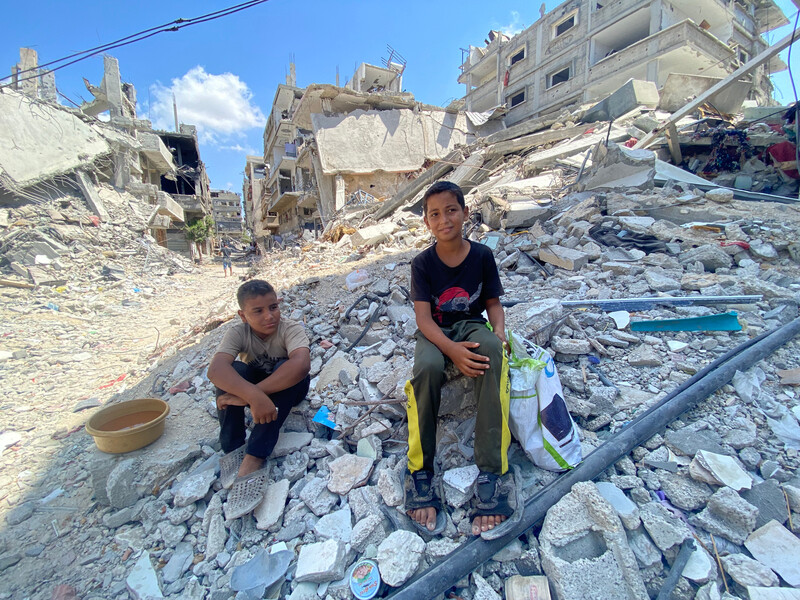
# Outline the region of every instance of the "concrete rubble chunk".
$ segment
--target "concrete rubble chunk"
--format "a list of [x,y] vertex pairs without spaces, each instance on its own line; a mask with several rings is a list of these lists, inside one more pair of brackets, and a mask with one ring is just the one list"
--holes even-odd
[[778,578],[773,571],[759,562],[743,554],[731,554],[720,558],[725,572],[731,576],[736,583],[745,587],[749,586],[768,587],[778,586],[779,582]]
[[[792,503],[789,490],[791,486],[787,485],[781,486],[775,479],[769,479],[755,485],[751,489],[740,492],[740,496],[759,510],[755,528],[761,527],[773,519],[783,525],[788,519],[788,515],[786,503],[788,495],[790,507]],[[786,489],[787,495],[783,496]]]
[[717,572],[717,566],[712,557],[701,547],[697,547],[692,553],[682,572],[682,576],[696,583],[701,585],[716,578]]
[[372,459],[351,454],[346,454],[329,463],[331,471],[330,479],[328,483],[328,489],[335,494],[346,495],[351,490],[364,484],[370,476],[374,464]]
[[577,271],[587,264],[589,259],[588,255],[581,251],[557,245],[553,245],[539,250],[539,260],[569,271]]
[[345,544],[333,539],[325,540],[327,541],[303,545],[300,550],[294,579],[299,582],[312,582],[321,583],[343,579],[346,568],[345,558],[346,554]]
[[134,505],[139,499],[140,495],[135,484],[138,475],[137,462],[134,458],[129,458],[118,462],[109,473],[106,483],[106,495],[111,506],[115,508],[123,508]]
[[328,490],[327,483],[325,479],[321,477],[314,477],[302,490],[299,497],[314,514],[319,517],[328,513],[339,500],[337,495]]
[[152,565],[149,553],[145,551],[141,554],[128,575],[126,579],[126,586],[132,597],[136,600],[147,600],[150,598],[164,598],[163,594],[159,585],[158,579]]
[[253,513],[257,523],[257,528],[261,530],[269,530],[279,524],[284,512],[288,495],[290,483],[288,479],[283,479],[268,486],[263,500],[256,508]]
[[271,456],[277,458],[290,455],[304,448],[310,444],[314,436],[312,433],[304,432],[281,432]]
[[731,266],[731,257],[721,248],[715,245],[705,244],[681,253],[679,257],[681,264],[686,265],[692,264],[700,261],[707,272],[715,272],[719,269],[728,268]]
[[630,548],[636,558],[639,565],[643,570],[661,564],[662,560],[662,554],[641,526],[640,527],[634,530],[630,530],[626,532],[629,545]]
[[475,591],[473,596],[474,600],[502,600],[500,595],[496,592],[482,576],[475,571],[472,575]]
[[207,468],[189,475],[183,480],[175,491],[174,500],[174,505],[180,507],[189,505],[206,496],[211,486],[217,477],[215,470]]
[[696,510],[704,506],[713,493],[713,490],[705,483],[697,481],[680,473],[671,473],[662,469],[657,471],[661,487],[670,503],[679,508],[685,510]]
[[593,482],[576,483],[570,492],[547,512],[539,538],[543,569],[561,600],[592,598],[635,598],[645,600],[648,596],[638,568],[636,559],[628,544],[624,529],[612,506],[602,497]]
[[715,432],[707,429],[698,431],[685,427],[681,429],[668,431],[665,438],[666,446],[679,455],[693,457],[700,449],[717,453],[724,453],[721,443],[721,437]]
[[339,386],[339,375],[341,371],[345,371],[351,380],[355,380],[358,375],[358,367],[351,362],[344,352],[338,352],[334,357],[327,362],[318,376],[315,388],[317,390],[322,390],[332,384],[335,386]]
[[776,521],[772,521],[753,532],[744,543],[745,547],[758,562],[768,567],[778,574],[783,580],[793,587],[800,587],[800,563],[797,559],[800,554],[800,540],[787,529]]
[[378,478],[377,487],[381,497],[386,504],[391,507],[399,506],[403,501],[404,496],[403,485],[401,478],[403,476],[395,470],[387,470],[380,471]]
[[475,487],[479,471],[478,467],[474,465],[450,469],[445,472],[442,478],[445,500],[450,505],[457,508],[462,506],[471,500],[475,491]]
[[188,570],[192,563],[194,555],[192,544],[185,542],[181,542],[176,546],[175,550],[167,563],[161,571],[164,583],[169,584],[179,580]]
[[633,350],[628,356],[628,362],[631,366],[640,367],[660,367],[663,363],[663,354],[651,346],[642,344]]
[[722,536],[736,544],[742,544],[755,527],[758,509],[740,497],[734,490],[725,487],[718,490],[709,500],[706,508],[701,512],[690,517],[689,521],[693,526],[698,526],[712,534]]
[[314,530],[319,539],[334,539],[343,543],[350,543],[352,532],[352,515],[349,506],[323,516],[316,523]]
[[637,507],[621,490],[611,483],[605,482],[598,482],[596,485],[598,491],[612,506],[617,513],[626,529],[633,530],[639,527],[640,523],[639,512]]
[[752,479],[738,464],[732,457],[703,450],[699,450],[689,467],[693,478],[708,483],[726,486],[738,491],[752,487]]
[[584,122],[606,121],[613,120],[640,106],[645,106],[649,108],[655,108],[659,103],[659,95],[658,88],[653,82],[633,79],[629,80],[604,99],[589,109],[584,116]]
[[682,543],[687,538],[691,536],[691,532],[687,526],[660,504],[651,502],[639,507],[641,519],[644,527],[656,545],[662,552]]
[[403,530],[397,530],[392,533],[379,545],[376,556],[382,580],[387,584],[393,587],[399,587],[409,579],[416,571],[421,561],[425,548],[425,543],[420,536],[412,532]]

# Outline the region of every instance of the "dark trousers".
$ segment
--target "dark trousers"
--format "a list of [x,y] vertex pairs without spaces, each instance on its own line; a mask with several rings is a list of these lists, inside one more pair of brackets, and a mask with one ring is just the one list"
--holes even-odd
[[[246,453],[253,456],[264,459],[268,458],[276,445],[281,427],[292,409],[304,399],[309,389],[310,377],[306,376],[303,380],[284,390],[270,394],[269,397],[278,409],[278,418],[270,423],[254,425],[247,445]],[[218,409],[218,417],[220,424],[220,443],[225,454],[244,445],[246,436],[245,411],[243,406],[228,406],[223,409]],[[258,383],[268,376],[267,372],[240,361],[234,361],[232,365],[239,375],[250,383]],[[216,387],[216,398],[227,392]]]
[[[509,382],[505,356],[499,339],[488,328],[484,322],[465,320],[442,330],[447,337],[456,342],[466,341],[477,342],[481,345],[472,352],[490,357],[489,368],[484,375],[474,378],[477,407],[474,448],[475,463],[480,470],[502,475],[508,470],[507,453],[511,437],[508,425],[509,399]],[[441,389],[446,380],[445,367],[449,359],[419,331],[417,331],[413,376],[406,384],[405,391],[408,399],[407,410],[409,434],[408,466],[412,473],[418,470],[434,471],[437,420],[441,398]]]

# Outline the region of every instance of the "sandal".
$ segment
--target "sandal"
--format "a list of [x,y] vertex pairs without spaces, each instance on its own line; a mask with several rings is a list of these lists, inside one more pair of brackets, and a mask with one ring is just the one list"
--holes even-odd
[[477,501],[475,508],[470,517],[471,523],[477,516],[505,516],[505,520],[491,529],[479,533],[482,538],[488,540],[493,540],[504,536],[521,520],[524,504],[521,496],[519,467],[512,465],[513,472],[500,476],[492,473],[481,471],[477,481],[476,495]]
[[447,525],[447,519],[441,502],[433,484],[433,472],[424,470],[419,470],[412,474],[406,469],[404,480],[404,510],[407,516],[408,511],[426,508],[434,508],[436,512],[436,520],[434,529],[430,530],[426,525],[419,523],[409,516],[410,521],[416,529],[429,535],[440,535]]
[[270,467],[267,466],[244,476],[236,478],[227,498],[224,508],[226,520],[230,521],[240,517],[254,510],[264,498],[269,478]]
[[219,462],[220,468],[220,483],[224,489],[228,489],[233,485],[245,455],[245,444],[221,457]]

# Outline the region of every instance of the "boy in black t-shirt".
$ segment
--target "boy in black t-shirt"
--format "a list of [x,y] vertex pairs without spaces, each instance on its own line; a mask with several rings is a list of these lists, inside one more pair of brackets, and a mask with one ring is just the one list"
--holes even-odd
[[[446,360],[452,361],[464,375],[475,379],[477,410],[474,451],[475,461],[480,471],[477,488],[477,503],[472,522],[473,535],[489,532],[513,514],[516,506],[510,494],[515,490],[512,478],[508,475],[507,450],[510,443],[508,423],[508,394],[502,395],[501,390],[509,387],[505,354],[504,313],[499,297],[503,291],[492,252],[484,245],[471,242],[463,238],[462,231],[468,212],[461,189],[451,182],[438,182],[428,189],[423,198],[423,220],[437,242],[412,260],[412,297],[418,327],[412,379],[406,385],[409,432],[408,468],[405,479],[405,508],[418,527],[427,529],[429,533],[440,533],[446,523],[441,503],[432,484],[436,438],[436,423],[445,376]],[[481,315],[485,309],[492,329]]]

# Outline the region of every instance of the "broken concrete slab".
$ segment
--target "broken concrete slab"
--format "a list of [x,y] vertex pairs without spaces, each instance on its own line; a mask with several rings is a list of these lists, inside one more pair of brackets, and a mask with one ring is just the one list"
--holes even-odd
[[792,587],[800,587],[800,563],[797,559],[800,554],[800,540],[787,529],[776,521],[772,521],[752,532],[743,543],[747,549],[757,561],[773,570]]
[[149,552],[146,551],[141,554],[128,575],[126,579],[126,587],[135,600],[147,600],[150,598],[162,598],[164,597],[159,584],[157,576],[151,562]]
[[425,549],[425,543],[420,536],[410,531],[398,530],[389,535],[379,546],[377,552],[377,560],[382,580],[387,584],[393,587],[399,587],[404,583],[414,574],[420,563]]
[[576,483],[570,492],[547,512],[539,538],[543,568],[560,599],[567,600],[591,597],[622,598],[649,598],[638,569],[636,559],[628,544],[623,527],[612,506],[602,497],[593,482]]
[[327,486],[330,491],[337,494],[344,495],[348,494],[353,488],[359,487],[365,483],[371,474],[374,463],[372,459],[351,454],[346,454],[331,462],[329,465],[331,472],[330,479]]
[[755,527],[758,509],[743,499],[733,490],[729,488],[721,488],[710,498],[706,508],[699,513],[690,517],[689,522],[693,525],[698,526],[715,535],[720,535],[737,544],[742,544]]
[[614,120],[640,106],[644,106],[648,108],[657,108],[659,101],[659,92],[654,82],[630,79],[606,98],[595,105],[584,114],[583,121],[587,123]]
[[300,550],[294,579],[299,582],[312,582],[321,583],[343,579],[346,568],[346,545],[332,538],[326,541],[303,545]]
[[552,245],[545,248],[540,249],[538,258],[542,261],[559,267],[569,271],[575,271],[579,270],[588,263],[589,259],[588,255],[581,251],[557,245]]
[[263,500],[254,510],[253,514],[257,522],[257,528],[261,530],[269,530],[279,524],[284,512],[288,495],[290,483],[288,479],[283,479],[268,486]]

